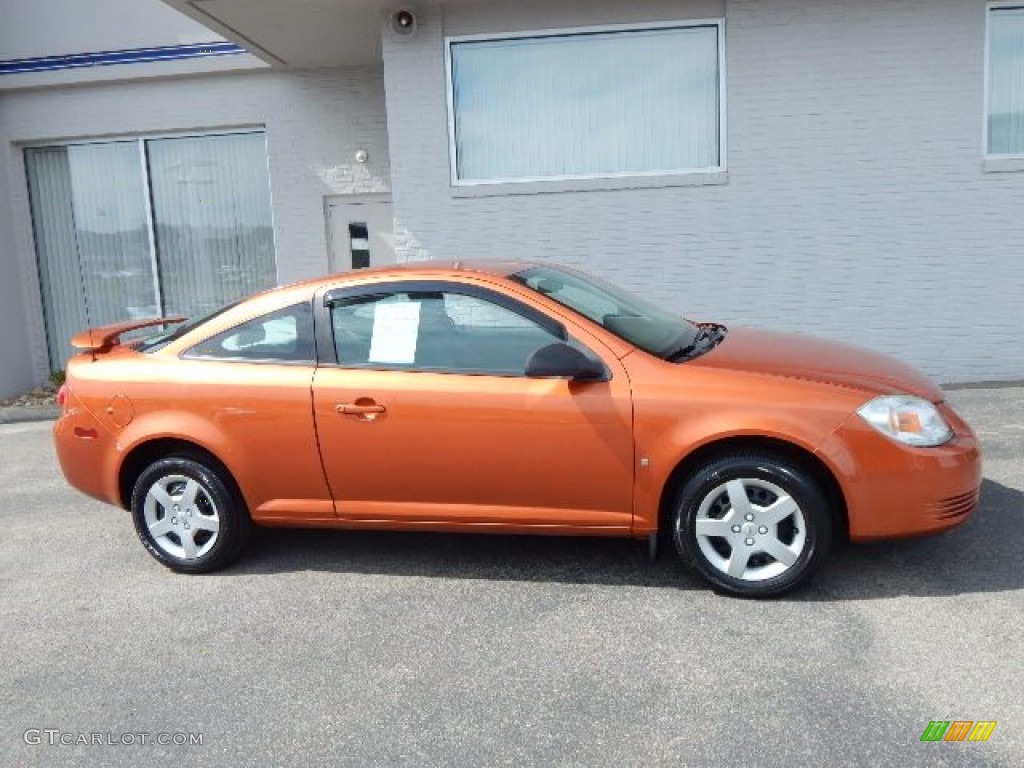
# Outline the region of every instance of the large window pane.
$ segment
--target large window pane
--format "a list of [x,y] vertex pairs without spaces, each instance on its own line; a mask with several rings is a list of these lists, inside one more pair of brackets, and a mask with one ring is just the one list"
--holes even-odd
[[676,172],[720,167],[720,81],[717,25],[702,26],[478,41],[453,41],[450,46],[456,177],[464,181],[490,181],[638,173]]
[[72,350],[68,343],[70,336],[87,327],[157,314],[158,306],[148,234],[141,158],[138,141],[27,149],[26,158],[35,238],[44,302],[51,367],[61,369]]
[[1024,6],[1015,8],[997,8],[990,10],[989,27],[989,63],[988,126],[988,153],[996,155],[1024,155]]
[[68,338],[86,327],[153,316],[162,312],[201,315],[276,282],[267,162],[262,132],[208,137],[119,141],[26,149],[25,157],[51,367],[62,368],[71,351]]
[[165,312],[190,316],[202,315],[240,297],[274,285],[276,281],[269,185],[264,134],[249,134],[151,140],[147,144],[158,257]]

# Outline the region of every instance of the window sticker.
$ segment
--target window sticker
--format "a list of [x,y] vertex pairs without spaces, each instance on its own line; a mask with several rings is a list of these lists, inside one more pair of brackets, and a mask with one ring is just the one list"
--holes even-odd
[[420,321],[420,302],[403,302],[401,303],[377,303],[374,308],[374,321],[368,362],[390,364],[414,364]]

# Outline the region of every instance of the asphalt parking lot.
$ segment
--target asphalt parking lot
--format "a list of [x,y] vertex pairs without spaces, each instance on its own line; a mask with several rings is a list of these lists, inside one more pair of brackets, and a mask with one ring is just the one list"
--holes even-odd
[[[641,546],[627,541],[296,531],[259,535],[242,563],[219,575],[187,578],[165,571],[142,550],[125,512],[96,503],[65,487],[54,461],[47,423],[0,425],[0,647],[0,765],[362,766],[685,765],[1024,765],[1024,389],[955,390],[949,397],[978,430],[987,455],[980,511],[965,526],[939,537],[850,547],[838,553],[808,589],[777,601],[753,602],[717,596],[666,557],[650,565]],[[919,738],[930,720],[997,720],[986,743],[922,743]],[[153,744],[158,734],[201,734],[202,744]],[[82,734],[103,744],[68,744]]]

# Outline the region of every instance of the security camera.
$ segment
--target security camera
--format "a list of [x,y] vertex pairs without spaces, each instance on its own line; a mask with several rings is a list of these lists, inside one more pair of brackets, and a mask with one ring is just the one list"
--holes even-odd
[[402,8],[395,11],[391,14],[391,26],[395,34],[405,36],[411,35],[415,32],[417,25],[417,21],[414,13],[410,10]]

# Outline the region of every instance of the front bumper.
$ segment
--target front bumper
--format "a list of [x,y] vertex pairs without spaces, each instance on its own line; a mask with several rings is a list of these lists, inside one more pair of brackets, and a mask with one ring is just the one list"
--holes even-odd
[[911,536],[937,532],[959,525],[968,519],[977,506],[982,475],[980,446],[972,430],[953,410],[943,403],[937,406],[954,431],[954,436],[946,445],[930,448],[914,448],[896,442],[879,433],[854,413],[816,452],[834,470],[844,494],[849,520],[849,538],[854,541]]

